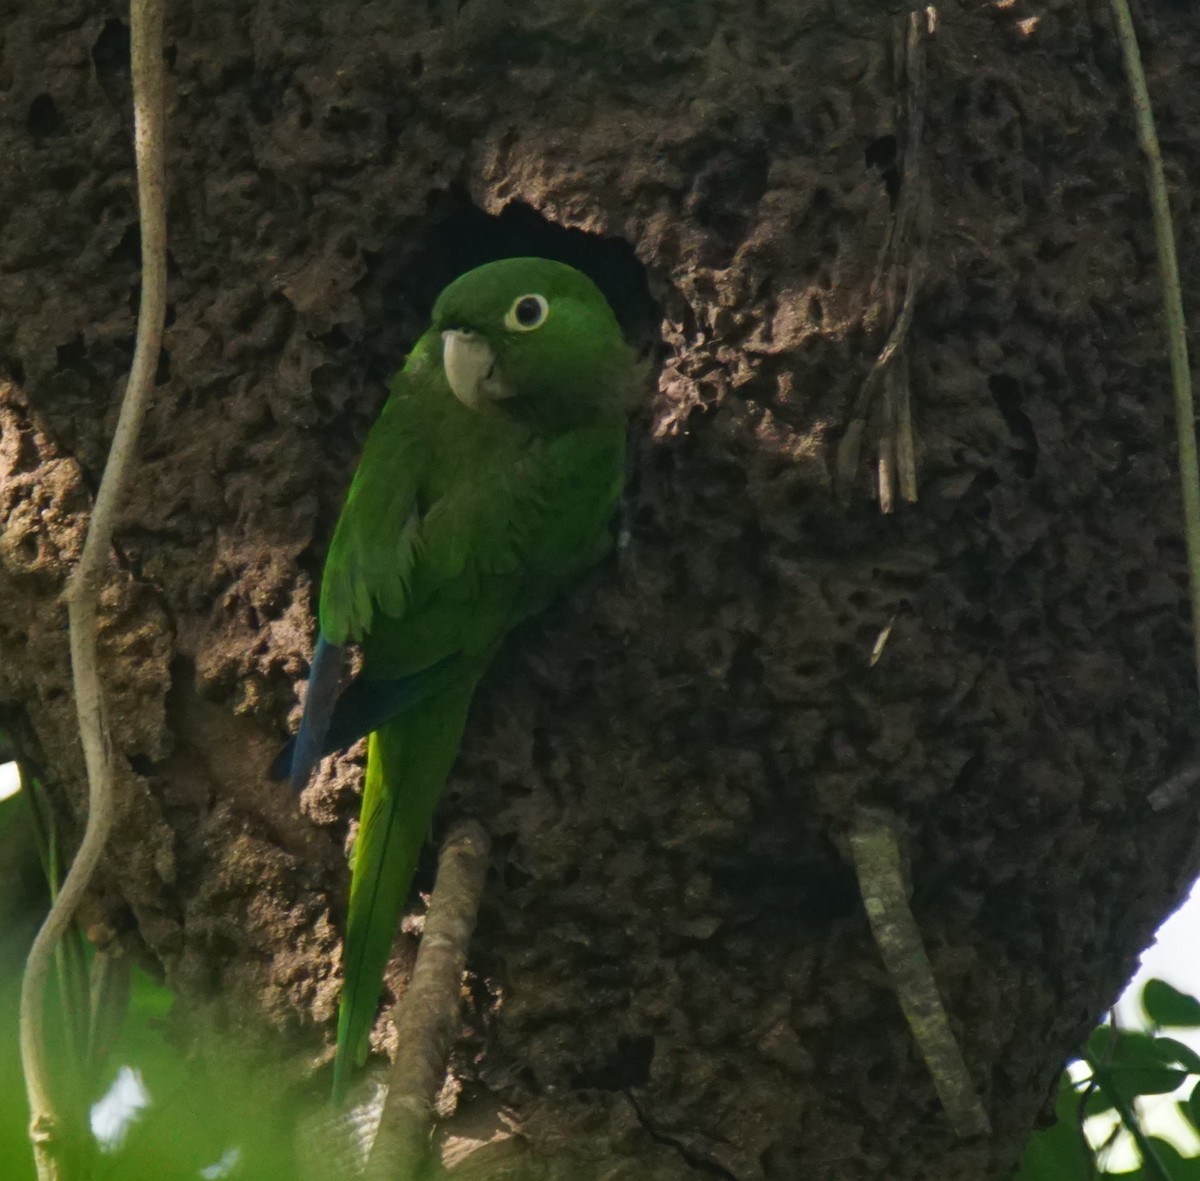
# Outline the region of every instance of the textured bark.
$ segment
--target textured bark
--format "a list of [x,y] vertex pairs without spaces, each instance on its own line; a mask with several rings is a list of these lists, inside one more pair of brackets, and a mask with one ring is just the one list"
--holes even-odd
[[[1146,795],[1194,756],[1197,728],[1171,430],[1147,202],[1118,55],[1105,6],[949,3],[928,46],[924,149],[931,194],[924,277],[907,342],[921,500],[884,518],[871,498],[869,437],[851,499],[834,497],[835,454],[889,328],[873,280],[902,189],[898,14],[863,0],[824,4],[767,0],[474,0],[430,4],[178,3],[168,16],[172,259],[167,339],[136,486],[122,516],[101,638],[123,802],[94,917],[160,960],[175,989],[315,1043],[336,997],[344,841],[359,771],[351,756],[330,763],[299,817],[261,772],[291,722],[310,651],[313,584],[352,463],[393,370],[444,282],[469,265],[506,253],[550,253],[594,271],[636,337],[654,343],[661,376],[639,428],[626,554],[515,638],[482,688],[440,823],[473,815],[494,838],[493,869],[471,956],[476,1012],[455,1064],[463,1113],[500,1104],[519,1117],[523,1177],[1001,1178],[1040,1112],[1056,1072],[1195,870],[1194,787],[1157,812]],[[137,266],[125,10],[102,3],[8,3],[0,52],[0,570],[0,708],[55,787],[78,809],[84,798],[59,595],[78,548],[131,354]],[[890,809],[905,837],[916,919],[995,1137],[955,1143],[875,950],[847,856],[846,831],[862,804]],[[1156,2],[1141,11],[1147,66],[1172,180],[1187,306],[1200,309],[1198,10]]]

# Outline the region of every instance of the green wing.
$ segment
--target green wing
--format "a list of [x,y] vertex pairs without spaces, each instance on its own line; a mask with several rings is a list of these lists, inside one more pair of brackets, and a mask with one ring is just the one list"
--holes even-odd
[[[540,447],[527,428],[498,415],[489,417],[463,407],[451,394],[436,358],[437,338],[427,332],[393,382],[392,394],[368,437],[332,540],[323,575],[320,605],[321,632],[332,644],[362,640],[368,663],[379,676],[415,671],[466,647],[475,650],[486,647],[511,624],[510,613],[530,537],[545,514],[544,490],[535,473]],[[396,658],[384,661],[384,649]]]
[[390,398],[369,434],[331,542],[323,574],[319,613],[321,632],[332,644],[360,641],[369,630],[377,609],[390,616],[401,616],[407,606],[417,554],[419,526],[418,497],[428,456],[422,440],[420,404],[429,399],[429,385],[437,380],[439,369],[433,355],[437,340],[428,332],[419,342],[392,383]]

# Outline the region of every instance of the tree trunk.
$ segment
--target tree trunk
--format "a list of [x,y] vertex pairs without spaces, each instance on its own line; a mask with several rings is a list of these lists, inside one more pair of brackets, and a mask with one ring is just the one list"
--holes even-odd
[[[915,18],[867,0],[647,0],[317,4],[301,0],[177,2],[168,9],[171,304],[157,392],[118,536],[101,640],[123,800],[91,921],[152,952],[179,993],[321,1036],[336,1000],[346,832],[360,770],[350,755],[327,764],[301,815],[263,771],[295,717],[311,648],[313,588],[362,436],[441,285],[470,266],[506,254],[548,254],[590,270],[657,365],[654,392],[637,426],[622,556],[513,638],[483,686],[439,824],[474,816],[494,839],[493,866],[472,952],[473,1030],[455,1057],[462,1116],[500,1104],[520,1123],[523,1178],[1003,1178],[1047,1101],[1056,1074],[1196,870],[1195,785],[1156,811],[1150,791],[1196,757],[1197,719],[1171,412],[1145,183],[1113,28],[1104,3],[955,3]],[[0,55],[0,374],[0,707],[55,790],[83,806],[61,591],[78,551],[132,349],[138,259],[124,6],[9,2]],[[851,865],[849,833],[861,806],[886,811],[901,830],[915,913],[951,1023],[995,1134],[955,1139],[872,938]],[[1188,307],[1200,309],[1195,193],[1200,163],[1200,9],[1157,0],[1141,5],[1139,30],[1167,157]],[[909,404],[918,490],[884,476],[893,511],[880,511],[880,462],[902,470]]]

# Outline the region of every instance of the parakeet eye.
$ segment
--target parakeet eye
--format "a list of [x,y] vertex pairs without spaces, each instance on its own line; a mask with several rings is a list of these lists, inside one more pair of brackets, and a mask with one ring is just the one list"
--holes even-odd
[[540,327],[548,317],[549,307],[547,300],[539,294],[530,294],[518,297],[513,303],[505,317],[505,327],[513,331],[530,331]]

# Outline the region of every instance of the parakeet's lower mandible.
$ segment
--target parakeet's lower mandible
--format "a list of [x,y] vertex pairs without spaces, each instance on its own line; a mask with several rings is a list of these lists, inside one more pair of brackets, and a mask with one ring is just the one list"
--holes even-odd
[[[344,1095],[351,1067],[364,1059],[396,928],[438,798],[457,752],[475,685],[506,633],[604,554],[610,543],[609,525],[623,480],[626,418],[637,392],[638,369],[604,297],[587,277],[563,264],[533,257],[489,263],[460,277],[442,292],[433,309],[433,324],[414,347],[369,438],[331,542],[321,587],[320,630],[300,731],[271,769],[301,791],[320,757],[369,733],[366,783],[353,860],[335,1064],[334,1096]],[[334,704],[347,646],[362,644],[363,671]]]

